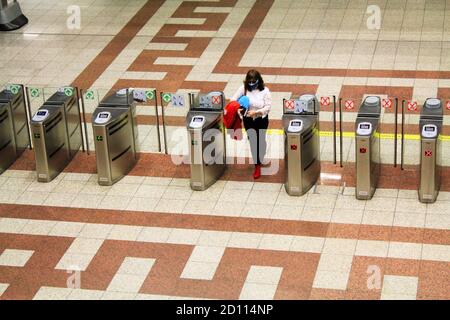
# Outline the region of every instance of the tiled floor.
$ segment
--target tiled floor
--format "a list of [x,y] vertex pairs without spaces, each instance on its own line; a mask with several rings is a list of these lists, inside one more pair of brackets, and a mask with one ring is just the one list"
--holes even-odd
[[[80,153],[54,181],[44,184],[36,181],[33,151],[26,151],[9,170],[0,175],[0,299],[416,299],[450,299],[450,195],[449,110],[445,110],[443,149],[444,179],[437,203],[424,205],[417,201],[418,111],[405,111],[404,171],[394,165],[395,104],[382,110],[382,174],[377,192],[371,201],[355,200],[354,157],[354,122],[357,108],[342,110],[342,155],[339,142],[336,146],[338,164],[333,164],[333,105],[320,105],[322,174],[319,183],[303,197],[290,197],[284,190],[283,136],[281,129],[282,99],[313,92],[319,97],[335,97],[359,104],[364,95],[373,94],[401,103],[417,102],[420,107],[427,97],[439,96],[446,105],[450,100],[450,61],[448,53],[450,36],[450,6],[448,1],[370,1],[248,0],[188,1],[177,0],[89,1],[21,0],[21,6],[31,22],[22,29],[0,35],[0,84],[17,83],[40,89],[41,96],[29,99],[33,113],[58,86],[70,85],[94,90],[96,98],[85,103],[90,154]],[[174,163],[189,151],[178,146],[187,144],[184,118],[188,107],[165,106],[168,156],[159,152],[154,106],[137,106],[141,159],[131,173],[111,188],[97,185],[94,143],[90,122],[98,100],[113,87],[156,88],[158,92],[184,93],[222,90],[228,99],[240,85],[248,68],[259,68],[273,96],[269,137],[269,156],[278,167],[276,175],[264,176],[257,183],[252,180],[248,144],[226,141],[231,164],[223,177],[207,191],[195,192],[189,188],[189,165]],[[381,29],[368,29],[368,5],[378,5],[381,15]],[[79,9],[81,13],[80,29],[72,28],[73,15]]]

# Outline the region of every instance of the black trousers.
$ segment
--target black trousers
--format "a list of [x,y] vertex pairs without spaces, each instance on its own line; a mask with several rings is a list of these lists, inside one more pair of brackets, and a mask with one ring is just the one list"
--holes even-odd
[[250,144],[252,156],[254,163],[259,165],[263,162],[266,152],[267,145],[266,140],[266,133],[269,123],[268,115],[264,118],[260,117],[254,119],[250,117],[244,117],[243,120],[244,124]]

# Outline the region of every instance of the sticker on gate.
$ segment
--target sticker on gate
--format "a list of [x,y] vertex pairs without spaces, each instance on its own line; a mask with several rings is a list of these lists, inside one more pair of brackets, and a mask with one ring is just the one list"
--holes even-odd
[[433,153],[432,151],[427,151],[429,150],[425,151],[425,157],[432,157]]
[[450,110],[450,101],[447,101],[446,105],[446,109],[449,110]]
[[345,103],[345,109],[348,110],[353,110],[355,106],[355,104],[353,100],[346,100]]
[[184,96],[183,94],[172,94],[171,97],[171,102],[174,107],[184,107],[185,103]]
[[284,107],[286,110],[290,110],[291,111],[295,109],[295,101],[293,100],[285,100],[284,103]]
[[408,101],[408,105],[407,107],[409,111],[417,111],[418,107],[418,105],[417,101]]
[[382,107],[385,108],[391,108],[392,106],[392,99],[382,99]]
[[212,104],[215,105],[220,105],[222,102],[222,98],[219,94],[218,96],[212,96]]
[[329,106],[331,104],[331,100],[330,97],[321,97],[320,100],[321,105],[325,106]]

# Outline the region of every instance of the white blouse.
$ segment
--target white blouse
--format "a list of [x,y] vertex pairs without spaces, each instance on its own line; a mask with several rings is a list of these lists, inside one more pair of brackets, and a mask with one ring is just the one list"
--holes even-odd
[[[270,91],[266,86],[264,90],[261,91],[257,89],[250,91],[247,90],[246,96],[249,98],[250,104],[249,110],[256,111],[259,116],[266,117],[271,109],[272,100]],[[244,95],[245,91],[244,85],[242,85],[236,92],[231,99],[231,101],[237,101],[240,97]]]

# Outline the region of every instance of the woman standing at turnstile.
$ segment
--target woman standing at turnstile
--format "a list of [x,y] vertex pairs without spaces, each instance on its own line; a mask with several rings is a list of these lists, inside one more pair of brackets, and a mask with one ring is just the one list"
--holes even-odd
[[270,91],[265,85],[261,75],[258,71],[253,69],[248,71],[244,83],[237,91],[234,95],[231,100],[236,101],[243,96],[247,96],[249,99],[250,105],[243,115],[244,128],[245,127],[250,144],[252,156],[255,165],[255,169],[253,175],[254,179],[258,179],[261,174],[261,167],[266,151],[266,133],[269,123],[269,119],[268,115],[270,111],[272,101]]

